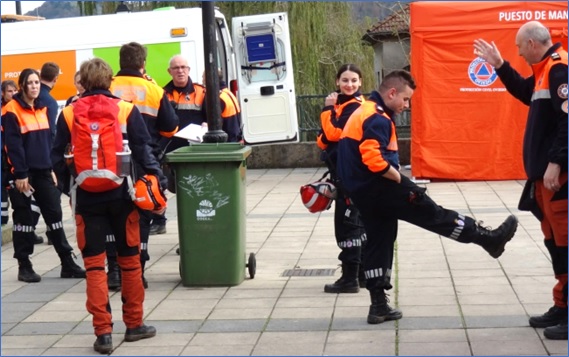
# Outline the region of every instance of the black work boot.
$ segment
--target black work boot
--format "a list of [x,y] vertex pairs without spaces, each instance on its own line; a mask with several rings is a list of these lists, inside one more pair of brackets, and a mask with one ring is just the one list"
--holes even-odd
[[66,256],[61,259],[61,264],[62,266],[60,276],[62,278],[86,278],[86,271],[75,263],[74,258],[74,254],[70,253]]
[[142,281],[144,289],[147,289],[148,287],[148,282],[145,277],[144,274],[145,269],[145,265],[146,261],[141,261],[141,271]]
[[368,324],[377,324],[381,323],[385,321],[393,320],[397,320],[402,318],[402,313],[400,310],[391,308],[388,304],[388,299],[383,289],[377,289],[379,290],[370,291],[371,303],[367,319]]
[[117,291],[120,290],[122,282],[121,281],[121,271],[116,259],[116,256],[113,257],[109,256],[107,257],[108,263],[107,279],[108,289]]
[[491,228],[486,227],[482,227],[480,223],[477,224],[475,236],[473,239],[473,243],[480,245],[494,258],[499,258],[504,251],[506,243],[511,240],[517,230],[518,220],[515,215],[510,215],[497,229],[491,230]]
[[536,328],[543,328],[555,326],[562,322],[567,322],[568,316],[568,309],[555,306],[552,306],[547,312],[540,316],[534,316],[530,317],[529,322],[530,326]]
[[125,334],[125,342],[132,342],[137,341],[143,339],[154,337],[156,334],[156,329],[152,326],[147,326],[143,324],[141,326],[131,329],[127,327]]
[[337,281],[332,284],[326,284],[323,290],[327,293],[359,293],[358,272],[358,264],[342,264],[342,275]]
[[30,283],[39,282],[41,281],[41,276],[36,273],[33,269],[31,261],[28,259],[18,260],[19,267],[18,272],[18,280],[21,281]]
[[566,319],[564,322],[560,322],[558,325],[552,326],[545,328],[544,332],[544,336],[548,339],[555,340],[567,340],[568,338],[568,324]]
[[165,234],[167,233],[166,226],[165,224],[152,224],[149,231],[149,235],[156,235]]
[[112,337],[112,336],[109,332],[108,334],[104,334],[97,336],[97,338],[93,345],[95,351],[100,353],[103,354],[108,354],[113,350]]
[[41,244],[45,241],[44,240],[41,236],[38,236],[34,231],[34,244]]

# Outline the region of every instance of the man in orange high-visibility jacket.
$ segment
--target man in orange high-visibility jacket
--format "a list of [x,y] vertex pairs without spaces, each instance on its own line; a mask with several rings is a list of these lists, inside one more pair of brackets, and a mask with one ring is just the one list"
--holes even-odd
[[[179,120],[163,89],[145,76],[145,67],[147,55],[147,49],[138,43],[132,42],[122,46],[119,53],[120,70],[114,78],[110,90],[114,95],[137,106],[143,117],[151,138],[150,144],[155,158],[161,163],[164,153],[160,145],[161,137],[170,138],[177,132]],[[141,240],[141,258],[144,286],[148,287],[148,283],[144,276],[145,263],[150,259],[148,252],[148,242],[153,214],[149,211],[140,210]],[[112,247],[108,253],[111,257],[109,263],[116,271],[116,263],[112,261]],[[109,282],[114,286],[120,285],[120,281],[113,279]],[[140,168],[136,168],[137,177],[142,176]],[[113,274],[114,279],[118,275]]]
[[[178,54],[172,57],[169,63],[168,72],[173,79],[163,87],[171,104],[174,108],[180,120],[179,127],[180,130],[191,124],[202,125],[207,125],[207,118],[204,111],[205,89],[203,85],[193,82],[190,76],[190,67],[187,59],[183,56]],[[170,152],[184,146],[188,146],[188,141],[177,137],[173,137],[168,140],[162,139],[162,146],[166,148],[166,152]]]
[[[224,76],[222,71],[218,69],[217,73],[219,84],[219,97],[220,105],[221,129],[228,135],[227,142],[242,142],[242,130],[241,111],[238,100],[232,92],[228,89],[227,84],[224,80]],[[204,115],[207,115],[205,108],[207,107],[204,99],[203,109]],[[206,74],[204,70],[202,77],[202,82],[205,83]]]
[[496,68],[496,72],[508,91],[516,98],[529,107],[523,147],[523,161],[528,180],[520,201],[519,210],[531,210],[541,223],[541,228],[545,238],[544,243],[550,254],[554,273],[557,282],[553,289],[553,306],[543,315],[530,317],[529,322],[532,327],[545,328],[544,335],[547,339],[568,340],[568,308],[567,304],[568,288],[568,136],[568,55],[559,43],[553,44],[549,30],[542,24],[536,21],[531,21],[521,26],[516,37],[516,45],[520,54],[532,68],[533,75],[524,79],[508,62],[503,60],[495,44],[490,44],[482,39],[474,41],[474,52]]
[[222,123],[222,129],[228,136],[227,142],[241,142],[243,138],[242,135],[242,128],[241,111],[238,100],[233,93],[229,90],[225,81],[224,80],[222,71],[218,69],[218,75],[220,91],[219,97],[220,99],[220,107]]
[[[207,125],[207,121],[203,108],[203,103],[205,95],[205,88],[201,85],[193,82],[190,77],[190,68],[187,60],[184,56],[177,54],[172,57],[169,62],[168,72],[172,78],[163,88],[179,119],[179,131],[190,124],[203,125]],[[184,146],[188,146],[188,140],[173,136],[174,137],[163,137],[159,143],[166,154]],[[166,234],[166,216],[165,215],[153,215],[150,230],[150,235]],[[169,185],[168,187],[171,192],[176,192],[176,187],[171,169],[167,165],[163,165],[164,171],[169,179]]]
[[482,227],[472,218],[444,208],[438,205],[425,193],[426,189],[418,186],[407,177],[399,173],[399,163],[396,131],[393,116],[400,113],[409,106],[410,99],[416,86],[412,77],[407,71],[397,70],[389,74],[384,78],[377,91],[373,91],[366,101],[350,116],[339,141],[337,171],[343,187],[359,209],[367,236],[367,242],[364,252],[364,270],[366,278],[366,288],[370,291],[371,303],[367,320],[371,325],[402,318],[401,311],[389,307],[385,291],[392,288],[390,281],[393,261],[394,245],[397,236],[398,220],[403,220],[422,228],[462,243],[475,243],[485,249],[492,257],[497,258],[503,253],[506,243],[514,236],[518,223],[516,216],[511,215],[495,231]]

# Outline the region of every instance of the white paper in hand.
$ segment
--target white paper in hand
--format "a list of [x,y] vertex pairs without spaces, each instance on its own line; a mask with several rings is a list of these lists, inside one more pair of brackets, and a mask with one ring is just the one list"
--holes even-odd
[[193,143],[201,143],[203,140],[203,135],[208,131],[207,127],[195,124],[190,124],[177,132],[174,136],[182,138],[187,140]]

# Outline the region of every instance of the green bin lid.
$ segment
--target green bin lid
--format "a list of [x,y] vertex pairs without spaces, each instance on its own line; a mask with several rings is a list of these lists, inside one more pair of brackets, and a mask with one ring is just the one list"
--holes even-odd
[[245,146],[239,143],[202,143],[183,147],[166,154],[166,162],[171,163],[198,162],[212,162],[235,161],[243,161],[249,156],[252,150],[250,146]]

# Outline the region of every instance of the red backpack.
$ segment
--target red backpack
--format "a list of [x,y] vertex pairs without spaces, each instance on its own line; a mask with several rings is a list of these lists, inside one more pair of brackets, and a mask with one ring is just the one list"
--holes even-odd
[[64,109],[64,115],[71,132],[71,140],[70,151],[65,155],[68,162],[72,160],[71,170],[77,184],[81,189],[91,192],[103,192],[115,189],[121,186],[125,177],[129,175],[129,170],[124,170],[125,160],[130,168],[130,153],[125,152],[121,127],[119,120],[119,100],[96,95],[83,98]]

